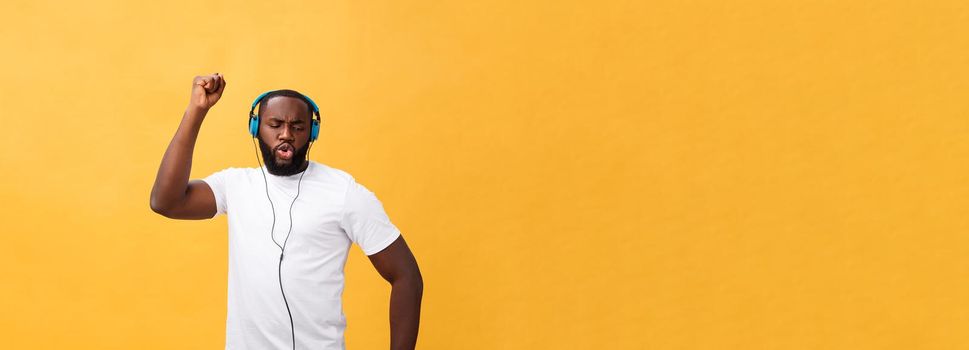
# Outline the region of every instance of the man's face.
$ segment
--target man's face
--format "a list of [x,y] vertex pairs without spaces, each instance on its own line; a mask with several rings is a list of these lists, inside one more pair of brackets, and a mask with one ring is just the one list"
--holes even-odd
[[267,169],[272,175],[285,176],[296,174],[303,170],[309,145],[311,115],[305,102],[298,98],[283,96],[276,96],[262,102],[259,131],[259,143]]

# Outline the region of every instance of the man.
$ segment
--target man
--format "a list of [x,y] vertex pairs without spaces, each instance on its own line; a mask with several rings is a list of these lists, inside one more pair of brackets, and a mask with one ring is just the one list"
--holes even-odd
[[226,83],[222,75],[216,74],[194,78],[190,103],[162,160],[151,194],[152,211],[172,219],[208,219],[220,214],[227,214],[229,230],[229,260],[226,349],[344,349],[345,316],[342,311],[343,271],[351,241],[357,243],[383,278],[392,284],[390,303],[391,349],[414,349],[417,338],[423,283],[417,263],[399,231],[390,221],[376,197],[347,173],[308,159],[307,155],[313,140],[311,136],[315,102],[292,90],[273,91],[259,100],[258,123],[251,129],[258,139],[265,166],[260,168],[227,168],[200,180],[189,180],[193,150],[204,117],[222,96]]

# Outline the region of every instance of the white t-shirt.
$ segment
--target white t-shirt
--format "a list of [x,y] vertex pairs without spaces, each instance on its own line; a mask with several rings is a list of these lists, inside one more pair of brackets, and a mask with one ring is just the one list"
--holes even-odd
[[[375,254],[395,241],[401,232],[391,223],[377,197],[347,173],[311,160],[299,186],[299,197],[294,203],[301,175],[275,176],[260,168],[228,168],[202,179],[212,188],[217,204],[217,215],[227,214],[229,232],[226,349],[241,350],[292,349],[290,321],[280,288],[279,276],[292,314],[297,349],[346,349],[343,335],[346,325],[341,298],[344,287],[344,268],[351,243],[357,243],[366,255]],[[285,247],[285,255],[280,269],[280,248],[272,240]],[[269,201],[265,182],[275,211],[275,225]],[[290,207],[292,203],[292,230],[287,241],[287,232],[290,228]]]

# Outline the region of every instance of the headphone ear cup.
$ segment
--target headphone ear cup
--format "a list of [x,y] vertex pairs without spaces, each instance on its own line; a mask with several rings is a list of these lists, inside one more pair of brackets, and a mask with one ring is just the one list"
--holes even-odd
[[320,124],[318,120],[314,119],[312,122],[311,130],[310,141],[315,141],[317,138],[319,134]]
[[251,136],[256,137],[258,136],[259,120],[259,119],[258,115],[250,115],[249,124],[249,132]]

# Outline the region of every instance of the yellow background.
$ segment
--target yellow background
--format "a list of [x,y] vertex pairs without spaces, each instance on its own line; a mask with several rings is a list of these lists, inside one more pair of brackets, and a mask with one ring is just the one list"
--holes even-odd
[[[149,194],[160,159],[182,116],[194,76],[220,71],[230,84],[201,127],[191,176],[197,179],[229,166],[257,166],[253,147],[244,130],[251,98],[268,89],[294,88],[318,101],[326,120],[311,158],[347,171],[376,193],[418,257],[425,281],[420,349],[969,349],[969,175],[969,39],[969,8],[964,1],[666,1],[387,1],[303,2],[281,1],[72,2],[8,0],[2,3],[0,74],[2,237],[0,248],[0,349],[218,349],[224,344],[227,249],[225,219],[173,222],[149,211]],[[355,245],[346,270],[347,345],[352,349],[387,349],[389,288]]]

